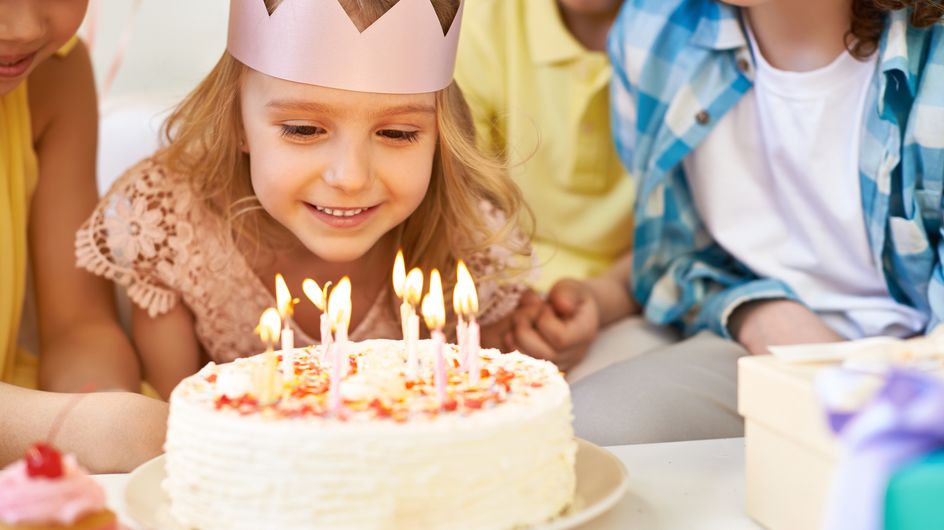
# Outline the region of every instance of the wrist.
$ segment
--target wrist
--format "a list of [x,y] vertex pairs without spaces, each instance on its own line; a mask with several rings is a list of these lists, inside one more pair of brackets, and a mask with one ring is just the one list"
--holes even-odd
[[728,332],[735,341],[747,346],[753,342],[755,331],[761,328],[765,315],[781,312],[785,306],[799,305],[791,300],[777,298],[779,299],[761,299],[748,301],[736,307],[728,319],[727,324]]

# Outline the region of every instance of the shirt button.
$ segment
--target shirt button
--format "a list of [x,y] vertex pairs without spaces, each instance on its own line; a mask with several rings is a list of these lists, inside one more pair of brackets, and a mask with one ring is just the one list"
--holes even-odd
[[749,72],[751,66],[749,61],[745,58],[742,58],[737,61],[737,65],[739,69],[743,72]]
[[706,125],[710,120],[710,115],[707,111],[703,110],[696,114],[695,119],[700,125]]

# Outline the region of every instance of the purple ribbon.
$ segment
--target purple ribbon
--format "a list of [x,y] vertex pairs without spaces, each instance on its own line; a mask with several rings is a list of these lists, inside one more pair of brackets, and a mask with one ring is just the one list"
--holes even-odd
[[879,530],[883,527],[885,491],[891,475],[902,465],[944,445],[944,381],[926,373],[914,370],[894,369],[887,374],[880,389],[864,407],[857,411],[839,411],[828,397],[837,388],[852,388],[877,376],[840,368],[828,368],[818,376],[816,384],[827,411],[827,420],[832,429],[839,437],[844,450],[833,479],[831,498],[823,527],[828,530]]

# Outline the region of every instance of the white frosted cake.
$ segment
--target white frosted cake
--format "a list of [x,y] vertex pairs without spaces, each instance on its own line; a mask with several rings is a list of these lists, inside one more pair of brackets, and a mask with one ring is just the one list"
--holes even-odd
[[417,382],[408,382],[404,373],[406,355],[402,341],[377,340],[346,344],[351,368],[341,383],[342,407],[331,410],[328,397],[330,371],[322,361],[322,347],[295,350],[295,381],[284,386],[280,400],[262,407],[253,391],[252,374],[264,361],[262,354],[223,365],[211,364],[179,384],[172,394],[166,446],[166,489],[174,516],[184,527],[204,530],[223,529],[507,529],[525,527],[551,519],[568,507],[574,498],[576,441],[573,437],[570,392],[555,365],[516,353],[482,350],[479,382],[470,383],[467,371],[459,368],[456,347],[446,346],[448,400],[443,403],[434,384],[432,342],[420,341],[421,372]]

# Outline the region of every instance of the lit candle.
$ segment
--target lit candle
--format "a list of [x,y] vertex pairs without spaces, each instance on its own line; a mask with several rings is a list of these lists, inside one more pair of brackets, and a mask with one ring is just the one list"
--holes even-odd
[[351,281],[345,276],[331,292],[328,304],[328,319],[332,330],[335,334],[331,347],[331,366],[329,400],[329,406],[332,413],[336,415],[340,412],[341,404],[341,382],[346,373],[348,359],[345,350],[349,325],[352,311],[351,305]]
[[[467,332],[468,328],[463,316],[464,312],[462,305],[462,301],[460,290],[460,283],[457,283],[454,289],[453,296],[453,304],[454,312],[457,316],[456,338],[460,353],[460,366],[465,367],[467,360],[468,353],[467,344]],[[463,263],[460,259],[458,267],[464,267]]]
[[471,385],[477,384],[480,376],[480,359],[479,355],[480,345],[480,328],[476,321],[476,315],[478,311],[478,305],[477,294],[474,282],[464,262],[460,260],[457,267],[457,281],[453,296],[454,308],[464,328],[456,331],[463,335],[460,345],[460,350],[462,361],[462,366],[468,371],[469,381]]
[[405,298],[406,269],[402,249],[397,252],[392,275],[393,285],[396,296],[401,299],[400,311],[401,321],[401,328],[403,340],[407,341],[408,332],[407,328],[411,307]]
[[417,380],[419,373],[419,360],[418,353],[420,322],[416,309],[422,298],[423,285],[424,281],[423,272],[418,268],[413,268],[406,277],[404,289],[404,300],[409,306],[406,328],[406,334],[405,338],[407,353],[407,380]]
[[326,355],[331,341],[330,327],[328,321],[327,309],[328,293],[331,282],[326,283],[323,288],[319,287],[318,283],[311,279],[306,278],[302,284],[303,291],[307,298],[321,311],[320,322],[320,338],[322,346],[322,350]]
[[294,334],[289,324],[293,311],[294,305],[298,303],[298,299],[293,299],[282,274],[277,274],[275,278],[276,296],[278,311],[281,321],[281,325],[282,329],[280,334],[281,340],[282,358],[281,369],[283,377],[290,380],[294,378]]
[[262,365],[254,374],[254,382],[259,398],[259,403],[265,405],[275,402],[280,393],[279,388],[281,384],[276,356],[273,350],[275,344],[278,340],[281,321],[278,310],[274,308],[267,308],[261,316],[256,331],[260,338],[267,346]]
[[422,303],[422,313],[428,328],[430,329],[435,355],[435,382],[441,406],[445,405],[448,397],[447,388],[447,377],[444,354],[445,337],[442,330],[445,324],[445,306],[443,297],[441,277],[438,270],[434,269],[431,273],[429,291]]

